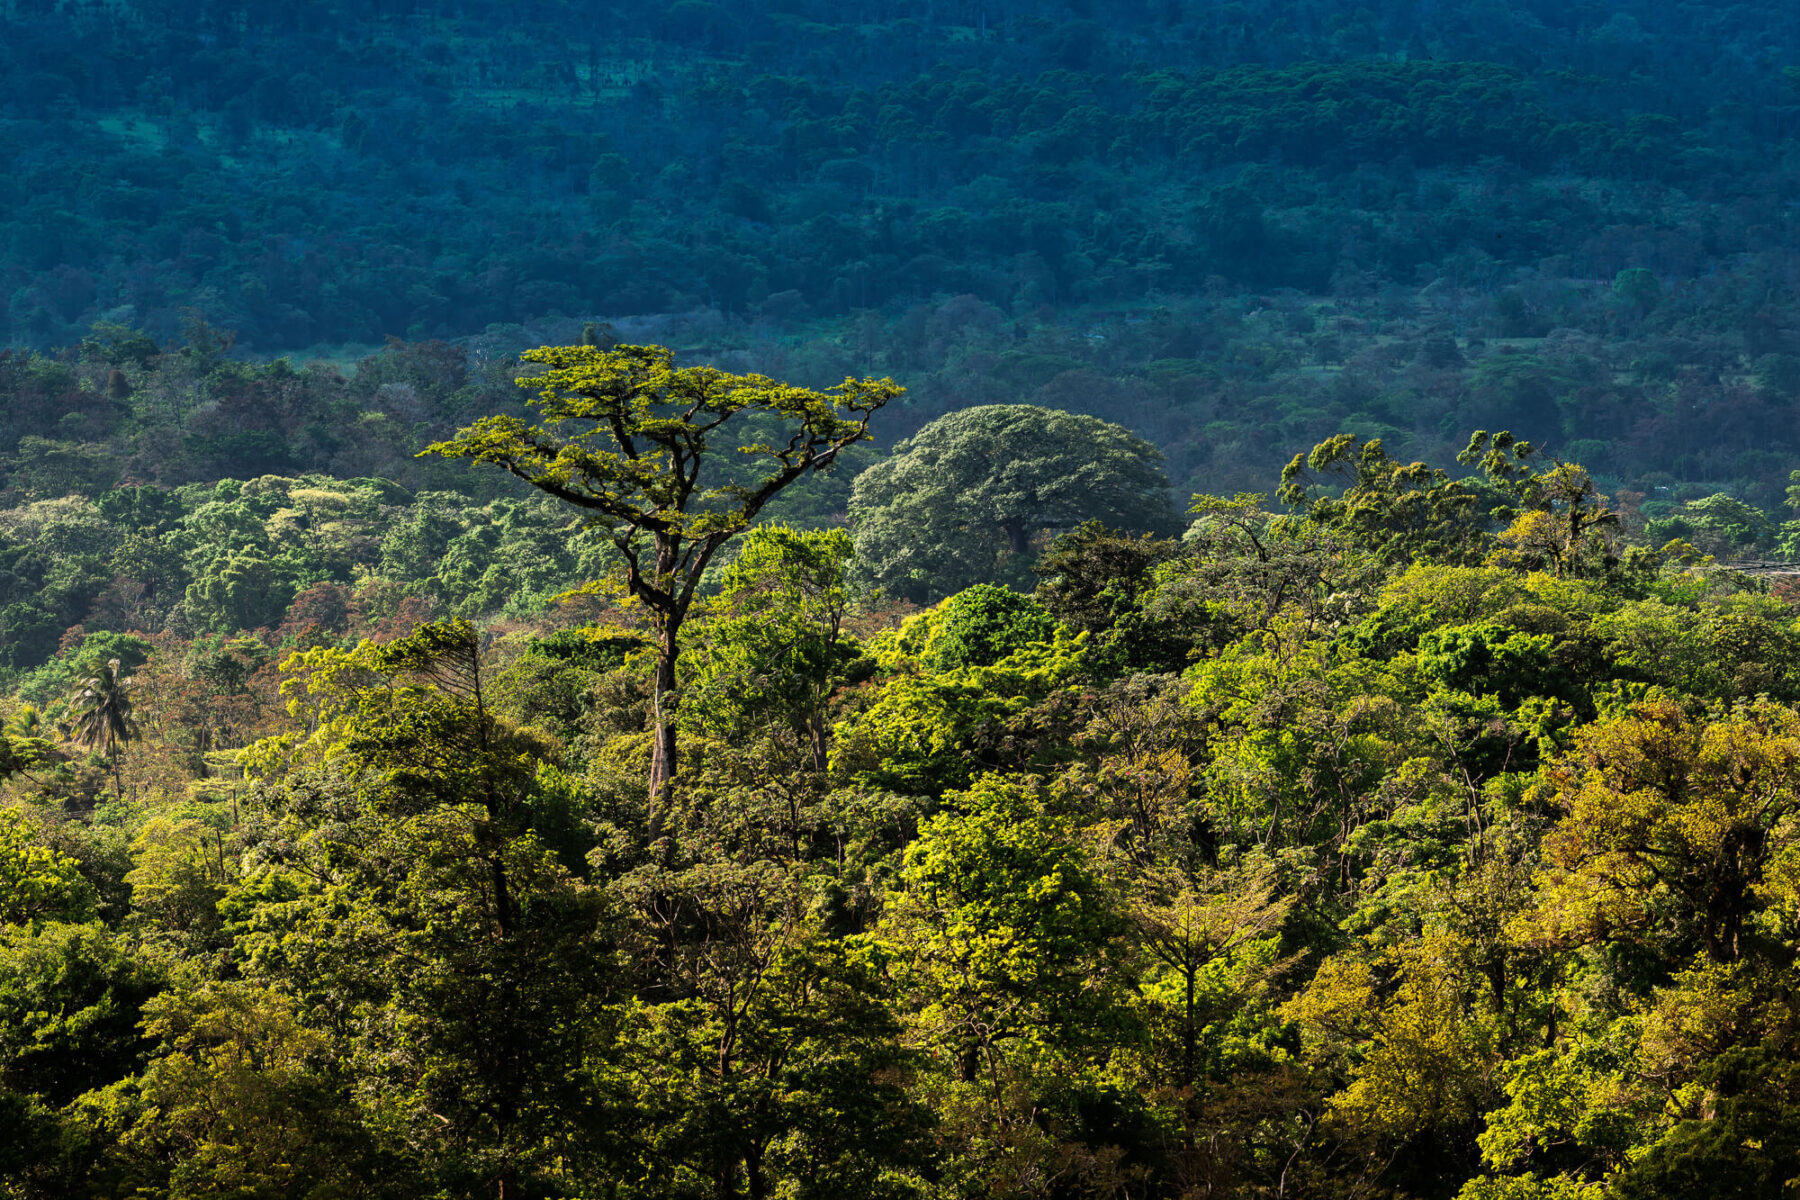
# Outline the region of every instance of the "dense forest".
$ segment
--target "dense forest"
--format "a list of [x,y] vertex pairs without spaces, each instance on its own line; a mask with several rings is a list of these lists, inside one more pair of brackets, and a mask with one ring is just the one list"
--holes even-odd
[[[457,342],[479,359],[572,339],[587,320],[612,321],[623,336],[821,387],[854,372],[894,374],[910,391],[876,432],[887,443],[953,407],[1009,400],[1082,411],[1124,424],[1161,446],[1185,490],[1260,488],[1259,466],[1347,429],[1413,456],[1448,462],[1468,428],[1502,426],[1588,465],[1626,505],[1662,510],[1724,492],[1776,517],[1796,446],[1792,403],[1800,378],[1795,137],[1800,128],[1800,18],[1789,5],[1613,0],[1608,3],[1066,0],[569,4],[552,0],[399,0],[327,6],[200,0],[6,0],[0,56],[0,344],[44,352],[77,345],[101,323],[142,329],[166,349],[198,318],[236,335],[239,354],[349,365],[394,339]],[[233,380],[197,395],[239,411],[246,435],[280,425]],[[50,417],[25,432],[78,444],[99,440],[53,395]],[[404,422],[419,415],[361,395],[358,407]]]
[[0,781],[0,1198],[460,1199],[1772,1200],[1800,1181],[1800,8],[1702,1],[745,0],[741,2],[0,0]]
[[[1775,1196],[1799,1176],[1800,634],[1788,578],[1732,572],[1687,540],[1635,538],[1586,470],[1503,432],[1474,434],[1449,470],[1406,461],[1348,433],[1268,469],[1270,492],[1196,496],[1178,517],[1158,450],[1116,423],[1024,405],[985,405],[941,416],[843,487],[827,482],[901,389],[866,377],[820,393],[599,341],[527,352],[517,400],[431,445],[412,482],[310,475],[107,488],[10,510],[20,595],[101,579],[94,627],[69,627],[42,663],[10,667],[0,815],[0,1171],[15,1197],[1295,1196],[1534,1200]],[[481,501],[424,485],[460,459],[526,490]],[[842,502],[849,522],[773,520],[785,492],[796,514]]]

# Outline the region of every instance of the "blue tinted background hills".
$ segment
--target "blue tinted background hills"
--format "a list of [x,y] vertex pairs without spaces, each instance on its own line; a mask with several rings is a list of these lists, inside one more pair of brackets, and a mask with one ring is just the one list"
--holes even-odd
[[[1642,257],[1605,244],[1631,191],[1640,241],[1690,240],[1667,266],[1691,273],[1762,248],[1787,230],[1793,182],[1784,167],[1800,98],[1784,68],[1799,63],[1797,17],[1787,5],[1488,3],[911,3],[440,4],[35,3],[8,5],[0,55],[0,342],[41,347],[71,342],[98,318],[174,336],[188,307],[239,333],[241,348],[272,352],[325,343],[464,336],[500,322],[693,310],[817,319],[964,292],[1006,309],[1125,303],[1202,290],[1289,287],[1328,295],[1349,268],[1410,288],[1445,273],[1457,254],[1519,267],[1567,253],[1571,272],[1606,276]],[[1456,173],[1480,169],[1485,193],[1472,194]]]

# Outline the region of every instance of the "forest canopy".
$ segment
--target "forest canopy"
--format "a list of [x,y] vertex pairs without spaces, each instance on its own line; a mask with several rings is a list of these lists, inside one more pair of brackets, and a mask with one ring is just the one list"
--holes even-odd
[[578,1200],[1195,1200],[1766,1200],[1800,1190],[1800,281],[1800,24],[1785,6],[1678,1],[682,0],[674,4],[467,0],[271,5],[235,0],[0,0],[0,865],[0,1196],[90,1200]]
[[[509,467],[543,495],[491,499],[329,474],[98,488],[7,510],[18,592],[8,618],[42,622],[40,642],[15,641],[0,737],[0,1069],[6,1186],[21,1197],[343,1194],[370,1196],[1082,1196],[1763,1197],[1799,1176],[1791,990],[1800,817],[1800,638],[1792,578],[1734,572],[1680,538],[1646,543],[1584,470],[1504,431],[1477,431],[1443,468],[1344,433],[1270,470],[1276,494],[1200,495],[1175,519],[1154,449],[1117,425],[1024,404],[945,416],[842,490],[814,469],[856,443],[895,385],[851,378],[835,396],[674,362],[664,348],[587,344],[528,353],[531,417],[491,414],[431,450]],[[755,501],[811,486],[837,519],[759,522]],[[50,586],[67,578],[92,620],[57,633]],[[908,539],[923,597],[881,585]],[[1744,514],[1714,501],[1687,519],[1720,527]],[[714,435],[741,418],[767,443]]]

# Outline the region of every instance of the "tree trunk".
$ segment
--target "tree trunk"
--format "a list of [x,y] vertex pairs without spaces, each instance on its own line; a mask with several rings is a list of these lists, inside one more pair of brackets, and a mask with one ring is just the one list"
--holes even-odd
[[808,731],[815,773],[821,776],[827,775],[829,764],[829,726],[823,714],[813,714],[808,721]]
[[1003,521],[1000,528],[1005,533],[1011,553],[1023,555],[1030,551],[1030,530],[1023,520]]
[[513,904],[501,850],[496,849],[489,861],[491,882],[494,891],[496,924],[502,937],[510,936],[513,926]]
[[753,1140],[746,1148],[745,1157],[746,1180],[749,1200],[766,1200],[768,1193],[764,1173],[762,1169],[762,1146]]
[[958,1080],[964,1083],[973,1082],[979,1077],[980,1057],[980,1046],[973,1044],[967,1044],[959,1051],[958,1066]]
[[1183,1083],[1190,1088],[1196,1086],[1197,1068],[1196,988],[1197,966],[1190,963],[1184,968],[1185,982],[1185,995],[1183,1041]]
[[654,738],[648,784],[648,835],[652,842],[659,840],[677,765],[677,736],[674,720],[677,703],[675,666],[678,652],[677,634],[679,626],[672,622],[662,631],[654,682],[653,701]]

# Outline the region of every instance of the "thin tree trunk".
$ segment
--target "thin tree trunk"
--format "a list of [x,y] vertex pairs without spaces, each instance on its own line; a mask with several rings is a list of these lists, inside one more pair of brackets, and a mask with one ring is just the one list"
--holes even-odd
[[762,1146],[754,1141],[746,1148],[745,1163],[749,1200],[766,1200],[768,1193],[762,1166]]
[[648,833],[652,843],[660,838],[678,760],[675,712],[678,701],[676,690],[677,626],[672,623],[662,632],[654,682],[653,699],[654,738],[648,785]]
[[815,713],[808,721],[808,729],[812,752],[815,773],[821,776],[827,774],[829,766],[829,727],[824,716]]
[[1191,963],[1184,968],[1185,982],[1185,996],[1183,1042],[1183,1053],[1184,1083],[1189,1087],[1195,1087],[1197,1074],[1197,1037],[1195,1013],[1196,1007],[1196,982],[1197,968]]
[[514,922],[513,902],[510,893],[510,889],[501,849],[496,849],[489,861],[491,881],[494,890],[496,923],[501,937],[510,937]]

